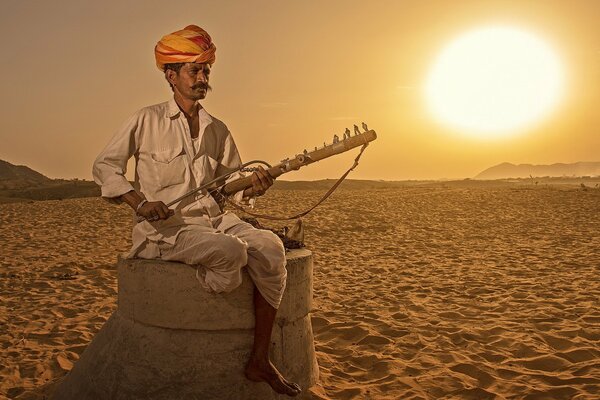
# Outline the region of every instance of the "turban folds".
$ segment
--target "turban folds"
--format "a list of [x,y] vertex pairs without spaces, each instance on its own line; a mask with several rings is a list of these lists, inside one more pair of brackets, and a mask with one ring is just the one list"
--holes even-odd
[[209,34],[201,28],[195,25],[189,25],[183,29],[164,36],[155,47],[156,66],[162,71],[164,70],[164,65],[171,63],[179,63],[192,62],[213,64],[215,61],[215,55],[216,49]]

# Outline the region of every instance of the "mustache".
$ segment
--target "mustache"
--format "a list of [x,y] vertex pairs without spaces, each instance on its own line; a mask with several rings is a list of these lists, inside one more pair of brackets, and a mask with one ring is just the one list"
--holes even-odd
[[204,89],[211,92],[212,88],[209,84],[202,83],[198,83],[200,84],[193,85],[192,88],[195,89]]

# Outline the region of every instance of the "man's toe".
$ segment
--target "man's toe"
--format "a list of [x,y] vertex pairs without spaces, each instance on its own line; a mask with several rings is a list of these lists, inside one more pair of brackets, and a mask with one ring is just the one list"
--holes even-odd
[[301,392],[302,391],[301,387],[297,384],[293,382],[286,382],[288,386],[289,387],[291,388],[293,392],[297,394]]

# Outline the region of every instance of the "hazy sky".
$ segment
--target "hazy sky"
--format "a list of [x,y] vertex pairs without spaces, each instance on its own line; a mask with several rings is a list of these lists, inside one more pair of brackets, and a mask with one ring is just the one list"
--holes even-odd
[[[137,109],[170,99],[171,92],[154,62],[153,47],[161,36],[194,23],[209,31],[217,47],[217,59],[211,74],[212,91],[203,103],[206,109],[229,126],[244,159],[263,159],[271,163],[331,140],[333,134],[364,120],[380,136],[366,151],[358,168],[349,178],[372,179],[426,179],[470,177],[499,162],[534,163],[600,161],[600,1],[239,1],[58,1],[0,0],[1,92],[0,159],[32,167],[50,177],[91,179],[91,162],[124,120]],[[546,42],[560,58],[566,70],[566,93],[551,116],[510,137],[491,140],[466,136],[434,120],[424,102],[424,84],[437,55],[456,37],[475,28],[498,24],[514,26],[531,33]],[[351,163],[354,152],[285,175],[283,179],[314,179],[338,177]]]

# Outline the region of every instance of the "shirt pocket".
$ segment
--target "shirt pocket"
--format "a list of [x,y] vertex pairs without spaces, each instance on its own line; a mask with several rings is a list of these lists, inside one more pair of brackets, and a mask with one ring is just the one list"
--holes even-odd
[[197,158],[195,163],[199,171],[198,171],[201,177],[201,182],[205,183],[216,178],[215,174],[217,170],[219,163],[217,160],[206,154],[203,154]]
[[151,155],[156,176],[159,186],[164,188],[170,186],[183,183],[185,180],[186,167],[185,158],[185,153],[182,146],[178,146],[170,149],[164,149],[152,152]]

